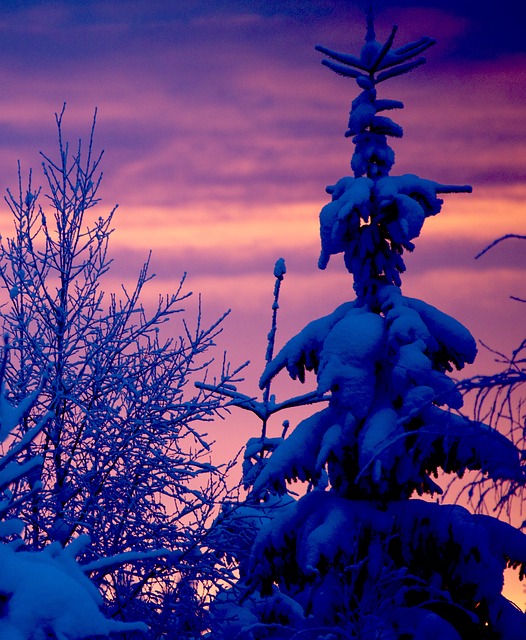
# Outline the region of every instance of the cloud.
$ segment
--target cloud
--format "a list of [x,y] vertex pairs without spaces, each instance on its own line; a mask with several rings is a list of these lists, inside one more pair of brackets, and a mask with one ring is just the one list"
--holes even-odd
[[[68,101],[64,127],[71,141],[88,132],[95,105],[99,107],[96,146],[105,148],[103,207],[121,206],[115,220],[116,279],[126,280],[152,247],[159,284],[171,288],[184,269],[215,306],[233,306],[236,294],[251,313],[263,305],[274,260],[282,254],[299,273],[293,300],[302,308],[309,305],[316,287],[336,292],[319,309],[336,302],[339,293],[350,296],[349,276],[333,265],[322,275],[315,268],[319,248],[317,215],[328,198],[323,189],[349,171],[352,143],[343,137],[351,100],[356,96],[356,85],[325,70],[313,48],[318,42],[344,50],[358,49],[363,41],[364,18],[358,10],[331,2],[169,2],[105,2],[31,4],[0,16],[0,81],[4,89],[0,106],[0,186],[16,185],[16,160],[39,168],[38,149],[52,153],[56,147],[53,113]],[[465,259],[501,233],[524,231],[526,117],[526,55],[520,53],[465,60],[464,41],[474,29],[474,19],[460,16],[452,3],[441,3],[441,8],[407,8],[402,1],[395,14],[381,13],[377,23],[378,36],[385,39],[396,16],[400,44],[426,33],[439,37],[439,44],[429,51],[427,66],[381,87],[382,96],[404,100],[407,108],[393,116],[405,126],[405,139],[393,143],[397,156],[396,173],[410,172],[445,183],[474,183],[473,196],[447,196],[444,212],[427,222],[415,253],[407,262],[422,276],[440,273],[443,262],[469,280],[475,271]],[[499,269],[495,253],[480,268],[489,282]],[[476,291],[481,300],[489,300],[490,287]],[[4,208],[0,220],[3,232],[8,219]],[[513,260],[519,260],[520,249],[513,249]],[[511,268],[508,254],[501,259]]]
[[[324,186],[347,172],[353,145],[343,138],[350,101],[356,94],[356,85],[324,70],[312,45],[318,41],[347,49],[361,46],[364,20],[356,13],[350,29],[329,2],[321,12],[306,8],[311,24],[292,13],[291,7],[272,5],[266,14],[258,3],[250,13],[234,2],[221,12],[219,2],[207,9],[196,1],[183,12],[162,1],[155,10],[142,2],[134,3],[131,12],[124,11],[122,3],[88,3],[82,11],[58,2],[34,7],[26,14],[15,13],[3,18],[17,27],[0,48],[7,51],[16,40],[25,42],[24,54],[14,68],[9,57],[0,62],[0,77],[5,88],[0,110],[0,173],[4,176],[18,157],[33,164],[36,149],[50,147],[53,137],[53,113],[68,101],[66,124],[74,139],[87,130],[95,106],[99,107],[98,141],[108,150],[105,164],[107,191],[116,202],[145,206],[206,206],[210,203],[298,202],[322,196]],[[526,57],[520,55],[482,63],[456,64],[431,50],[427,67],[393,83],[386,93],[407,103],[407,109],[395,115],[406,128],[406,137],[395,145],[399,171],[413,171],[438,180],[501,184],[512,184],[525,179],[520,159],[524,154],[525,124],[524,112]],[[400,9],[400,43],[433,25],[454,43],[467,27],[464,20],[442,10]],[[32,25],[38,22],[47,39],[46,48],[38,38],[31,47]],[[379,20],[378,32],[387,34],[391,19],[388,13]],[[24,65],[34,67],[30,78],[20,70]],[[28,32],[24,38],[22,17],[27,18]],[[102,38],[105,28],[112,33]]]

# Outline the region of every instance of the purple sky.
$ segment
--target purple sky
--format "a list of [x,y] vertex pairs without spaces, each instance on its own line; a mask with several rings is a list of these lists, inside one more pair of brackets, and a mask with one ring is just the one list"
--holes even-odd
[[[317,271],[319,210],[328,199],[323,189],[347,173],[353,145],[343,135],[356,85],[325,70],[313,45],[320,43],[335,49],[357,52],[363,43],[364,21],[360,3],[331,0],[200,0],[180,2],[166,0],[5,1],[0,19],[0,190],[16,184],[16,160],[39,169],[38,150],[52,152],[55,147],[54,113],[67,101],[66,130],[72,139],[87,135],[95,106],[99,109],[97,141],[106,151],[103,207],[120,203],[113,243],[115,289],[134,275],[149,249],[153,249],[153,268],[159,276],[150,287],[152,297],[171,291],[183,270],[189,273],[189,286],[202,294],[206,318],[211,320],[227,308],[232,308],[221,345],[236,363],[252,358],[255,366],[247,371],[251,384],[260,371],[269,321],[274,260],[283,255],[287,262],[278,343],[352,295],[350,278],[335,257],[326,272]],[[480,340],[508,352],[522,333],[522,306],[507,299],[510,294],[524,295],[525,245],[511,241],[477,262],[472,257],[493,238],[508,232],[525,233],[526,171],[526,56],[523,5],[505,0],[496,4],[471,1],[377,3],[377,36],[384,40],[395,22],[399,25],[398,45],[427,34],[439,41],[427,54],[428,65],[385,85],[383,96],[403,100],[407,108],[396,117],[406,130],[404,139],[395,143],[397,173],[410,172],[439,181],[473,185],[474,195],[447,195],[443,214],[427,222],[414,254],[409,259],[403,292],[425,299],[462,320]],[[7,207],[0,209],[0,230],[9,234]],[[488,368],[492,360],[483,356],[478,367]]]
[[[150,248],[157,279],[150,285],[151,299],[174,290],[182,271],[189,271],[188,286],[203,296],[205,319],[211,320],[231,308],[220,345],[236,364],[251,358],[245,391],[252,394],[262,366],[270,317],[274,261],[283,255],[288,267],[281,304],[278,346],[312,319],[330,312],[337,304],[352,297],[352,280],[335,257],[325,272],[318,271],[318,212],[326,201],[325,187],[347,174],[353,145],[344,136],[350,103],[357,94],[356,84],[322,68],[315,44],[357,54],[364,39],[362,3],[340,0],[90,0],[34,1],[3,0],[0,23],[0,190],[16,185],[16,163],[37,169],[35,180],[40,182],[38,151],[55,151],[54,113],[67,101],[66,131],[72,140],[88,134],[94,107],[98,108],[97,143],[105,149],[103,207],[119,204],[113,239],[113,290],[133,278]],[[508,295],[525,296],[526,244],[510,241],[476,262],[473,256],[496,237],[509,232],[526,234],[526,8],[515,0],[495,3],[466,0],[377,2],[377,38],[384,41],[394,23],[399,24],[398,46],[426,34],[439,40],[427,53],[428,64],[405,77],[386,83],[381,97],[403,100],[407,108],[395,118],[405,127],[405,138],[393,144],[398,158],[393,173],[411,172],[436,181],[473,185],[474,195],[447,195],[443,213],[426,223],[414,254],[408,260],[403,292],[434,304],[464,322],[479,340],[507,352],[523,337],[524,309]],[[242,444],[257,426],[238,417],[223,427],[210,429],[222,448],[227,431],[230,448]],[[11,224],[5,204],[0,210],[0,232],[8,236]],[[484,354],[469,373],[492,369],[492,360]]]

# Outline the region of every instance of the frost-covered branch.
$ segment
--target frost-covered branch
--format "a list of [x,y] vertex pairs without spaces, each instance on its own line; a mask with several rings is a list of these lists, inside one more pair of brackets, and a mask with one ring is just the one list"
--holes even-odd
[[[82,551],[82,562],[88,565],[107,557],[128,557],[126,565],[113,564],[95,577],[109,610],[116,606],[122,620],[144,618],[158,635],[176,608],[189,612],[178,599],[179,580],[194,576],[184,589],[195,589],[195,612],[202,605],[197,584],[212,580],[220,568],[208,553],[185,553],[179,566],[167,567],[157,551],[183,552],[200,547],[226,489],[225,477],[230,465],[216,466],[211,459],[211,441],[202,426],[220,413],[224,403],[222,396],[193,386],[193,381],[205,378],[213,359],[211,354],[226,314],[207,327],[203,324],[200,304],[193,320],[183,311],[189,296],[183,274],[175,291],[159,297],[156,305],[143,304],[144,294],[154,277],[149,253],[132,287],[123,287],[120,294],[107,295],[102,286],[113,262],[108,249],[117,207],[99,215],[102,153],[94,149],[95,113],[87,144],[70,145],[64,135],[65,109],[56,115],[58,146],[56,154],[41,153],[44,188],[35,188],[31,171],[26,182],[20,166],[17,189],[7,193],[6,201],[13,218],[14,230],[0,240],[0,317],[3,331],[10,336],[9,359],[4,369],[8,404],[20,408],[8,462],[25,465],[32,483],[40,482],[40,491],[30,490],[30,500],[11,502],[12,511],[25,522],[24,541],[34,550],[56,543],[66,546],[80,535],[88,534],[92,542]],[[174,598],[161,601],[154,593],[170,591]],[[227,382],[228,374],[223,369],[220,382]],[[133,557],[149,558],[135,563]],[[41,472],[34,466],[41,459]],[[22,404],[31,398],[30,408]]]

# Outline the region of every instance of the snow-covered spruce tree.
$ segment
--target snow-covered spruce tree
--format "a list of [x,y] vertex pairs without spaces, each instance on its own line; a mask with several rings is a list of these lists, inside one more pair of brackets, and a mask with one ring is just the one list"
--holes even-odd
[[47,412],[21,437],[12,438],[13,433],[36,402],[42,387],[38,385],[31,395],[23,399],[16,407],[6,399],[6,367],[10,346],[5,343],[0,364],[0,442],[8,442],[0,459],[0,635],[5,640],[40,640],[44,638],[63,640],[78,640],[96,637],[107,637],[120,632],[146,631],[143,623],[127,623],[106,619],[101,612],[102,599],[98,591],[85,575],[74,557],[84,549],[89,540],[86,535],[76,538],[64,549],[57,541],[39,552],[26,549],[20,536],[23,530],[23,521],[11,517],[7,515],[35,495],[40,489],[40,482],[25,482],[33,486],[25,493],[12,494],[11,488],[39,470],[42,465],[42,458],[27,456],[23,464],[17,461],[21,452],[25,451],[52,418],[52,412]]
[[252,494],[263,502],[270,493],[287,493],[287,481],[308,481],[309,491],[277,512],[258,532],[250,557],[241,569],[243,595],[235,606],[225,600],[218,622],[224,638],[355,638],[464,640],[526,637],[526,616],[501,594],[507,564],[526,570],[526,536],[505,522],[453,505],[422,499],[442,493],[436,479],[441,472],[460,476],[467,470],[478,470],[495,482],[507,479],[524,484],[519,450],[511,441],[485,424],[459,415],[463,397],[448,374],[474,360],[476,353],[475,340],[460,323],[425,302],[402,295],[403,252],[412,250],[426,217],[440,213],[440,193],[471,192],[470,187],[445,185],[413,175],[390,175],[395,158],[387,138],[403,136],[401,127],[380,112],[403,108],[399,101],[377,97],[377,86],[424,63],[421,53],[434,43],[428,37],[394,49],[395,27],[384,45],[376,40],[373,21],[369,15],[365,45],[358,56],[316,47],[329,58],[323,64],[342,76],[356,80],[361,92],[352,104],[347,134],[355,145],[351,166],[354,174],[327,188],[333,200],[321,210],[321,269],[326,267],[330,257],[342,252],[347,270],[353,275],[355,298],[324,317],[314,321],[288,342],[266,367],[261,380],[262,389],[283,369],[303,382],[306,370],[316,373],[318,395],[331,394],[327,407],[304,419],[276,446],[252,483]]
[[199,582],[214,579],[214,561],[204,549],[205,526],[224,490],[224,470],[210,464],[210,446],[202,427],[218,411],[222,400],[192,386],[195,379],[204,376],[220,323],[204,328],[199,314],[194,328],[181,318],[187,296],[181,283],[175,294],[161,297],[150,314],[141,305],[143,290],[151,278],[146,262],[132,291],[123,290],[122,300],[104,297],[103,280],[111,265],[108,250],[113,214],[93,215],[98,202],[101,156],[93,152],[93,129],[87,145],[72,151],[63,139],[63,113],[57,116],[59,149],[57,160],[42,155],[46,183],[44,202],[30,180],[26,188],[19,173],[18,192],[8,192],[7,201],[14,219],[14,235],[0,240],[0,324],[12,343],[5,373],[9,401],[17,405],[40,385],[41,372],[46,371],[45,382],[31,407],[14,431],[14,437],[24,439],[44,413],[52,412],[41,432],[19,455],[43,458],[42,471],[13,486],[13,494],[38,480],[42,487],[27,501],[13,501],[9,513],[25,522],[24,539],[26,546],[36,551],[56,542],[64,546],[83,533],[92,539],[81,559],[104,596],[107,615],[120,620],[143,620],[151,627],[150,638],[165,637],[168,628],[180,638],[195,636],[203,623],[201,601],[207,589],[196,589]]

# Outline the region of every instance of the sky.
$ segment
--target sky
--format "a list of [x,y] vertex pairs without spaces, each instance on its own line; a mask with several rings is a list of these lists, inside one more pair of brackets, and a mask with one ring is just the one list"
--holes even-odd
[[[327,71],[314,47],[318,43],[341,51],[358,52],[364,40],[363,3],[341,0],[41,0],[3,0],[0,23],[0,191],[17,186],[17,160],[24,174],[33,166],[35,183],[41,182],[39,150],[52,155],[56,150],[55,114],[66,103],[65,132],[72,142],[87,136],[97,107],[96,146],[105,151],[101,207],[106,211],[119,204],[111,247],[115,262],[108,288],[118,291],[121,283],[131,282],[149,251],[153,251],[152,270],[158,275],[148,289],[146,303],[174,290],[182,274],[187,271],[187,289],[201,294],[205,323],[232,309],[218,343],[219,360],[225,348],[234,366],[250,358],[245,391],[253,394],[262,367],[271,313],[274,262],[285,257],[288,271],[283,287],[278,332],[278,346],[312,319],[330,312],[337,304],[353,297],[351,278],[336,255],[323,273],[316,268],[319,251],[318,213],[328,199],[324,188],[350,172],[351,142],[344,137],[351,100],[357,95],[356,83]],[[464,322],[478,340],[508,354],[522,336],[523,307],[508,296],[525,296],[526,244],[517,240],[504,243],[477,261],[473,257],[492,240],[506,233],[526,234],[526,65],[525,8],[518,2],[481,3],[469,0],[413,2],[376,1],[377,38],[385,41],[394,23],[398,25],[397,45],[428,35],[438,41],[427,53],[428,64],[385,85],[381,96],[404,101],[406,108],[396,118],[405,128],[404,138],[393,143],[396,154],[394,173],[413,173],[440,182],[473,185],[473,195],[448,195],[441,215],[427,221],[414,253],[408,259],[403,293],[424,299]],[[495,370],[492,357],[482,347],[479,362],[469,373]],[[0,207],[0,233],[8,236],[11,223],[6,205]]]
[[[357,95],[356,84],[323,68],[316,44],[358,54],[365,33],[362,3],[340,0],[3,0],[0,22],[0,193],[17,185],[17,160],[24,174],[33,166],[35,183],[41,182],[39,150],[52,156],[56,151],[55,115],[66,102],[65,133],[73,141],[87,136],[97,107],[96,147],[104,150],[101,212],[118,204],[111,253],[115,260],[107,288],[116,291],[133,280],[150,249],[156,278],[149,286],[146,303],[175,290],[182,274],[187,271],[187,289],[201,294],[205,323],[232,309],[218,340],[217,358],[226,350],[234,366],[250,359],[243,392],[256,395],[256,382],[263,365],[271,313],[274,262],[283,256],[288,269],[282,290],[277,339],[278,347],[307,323],[353,297],[351,278],[336,255],[323,273],[316,268],[319,251],[318,212],[329,199],[324,188],[350,172],[351,142],[344,137],[351,100]],[[397,155],[393,173],[413,173],[439,182],[473,185],[473,194],[446,195],[442,214],[427,221],[414,253],[408,257],[403,293],[426,300],[462,321],[478,340],[506,354],[523,338],[524,307],[508,296],[526,297],[526,243],[508,240],[477,261],[473,257],[492,240],[506,233],[526,234],[526,8],[516,0],[383,1],[375,2],[377,38],[385,41],[394,23],[399,26],[395,47],[428,34],[438,41],[426,54],[428,64],[385,85],[381,96],[404,101],[406,108],[394,118],[404,126],[404,138],[392,144]],[[227,456],[257,432],[257,426],[241,415],[209,430]],[[493,357],[481,347],[481,356],[467,374],[495,371]],[[0,204],[0,233],[9,236],[11,225],[7,206]]]
[[[285,257],[288,271],[283,287],[277,339],[278,347],[308,322],[352,297],[352,279],[336,255],[323,273],[316,268],[319,251],[318,213],[328,199],[324,188],[350,172],[351,142],[344,137],[351,100],[358,94],[356,84],[325,69],[314,47],[318,43],[340,51],[359,52],[364,38],[363,3],[343,0],[62,0],[3,0],[0,23],[0,193],[17,185],[17,160],[25,175],[32,166],[36,183],[42,181],[39,152],[56,153],[55,113],[66,103],[65,134],[73,142],[87,136],[97,107],[96,147],[104,150],[103,211],[119,204],[111,248],[115,261],[107,288],[118,291],[122,282],[130,283],[151,249],[155,279],[146,292],[151,301],[174,290],[182,274],[187,271],[187,289],[201,294],[205,323],[232,309],[218,343],[218,357],[225,348],[234,366],[248,359],[246,393],[253,393],[262,367],[271,312],[274,262]],[[477,261],[473,257],[492,240],[506,233],[526,234],[526,67],[525,8],[518,2],[433,1],[419,2],[382,0],[375,3],[377,39],[385,40],[394,24],[398,24],[396,46],[429,34],[438,41],[427,53],[428,64],[385,85],[381,96],[404,101],[406,108],[395,115],[404,128],[404,138],[393,143],[397,158],[393,173],[413,173],[440,182],[473,185],[473,195],[448,195],[441,215],[427,221],[414,253],[408,257],[403,292],[435,305],[465,323],[479,341],[508,354],[521,337],[523,307],[508,296],[524,296],[525,246],[522,241],[507,241]],[[478,365],[467,373],[495,370],[493,359],[482,347]],[[9,235],[11,220],[6,206],[0,208],[0,233]]]

